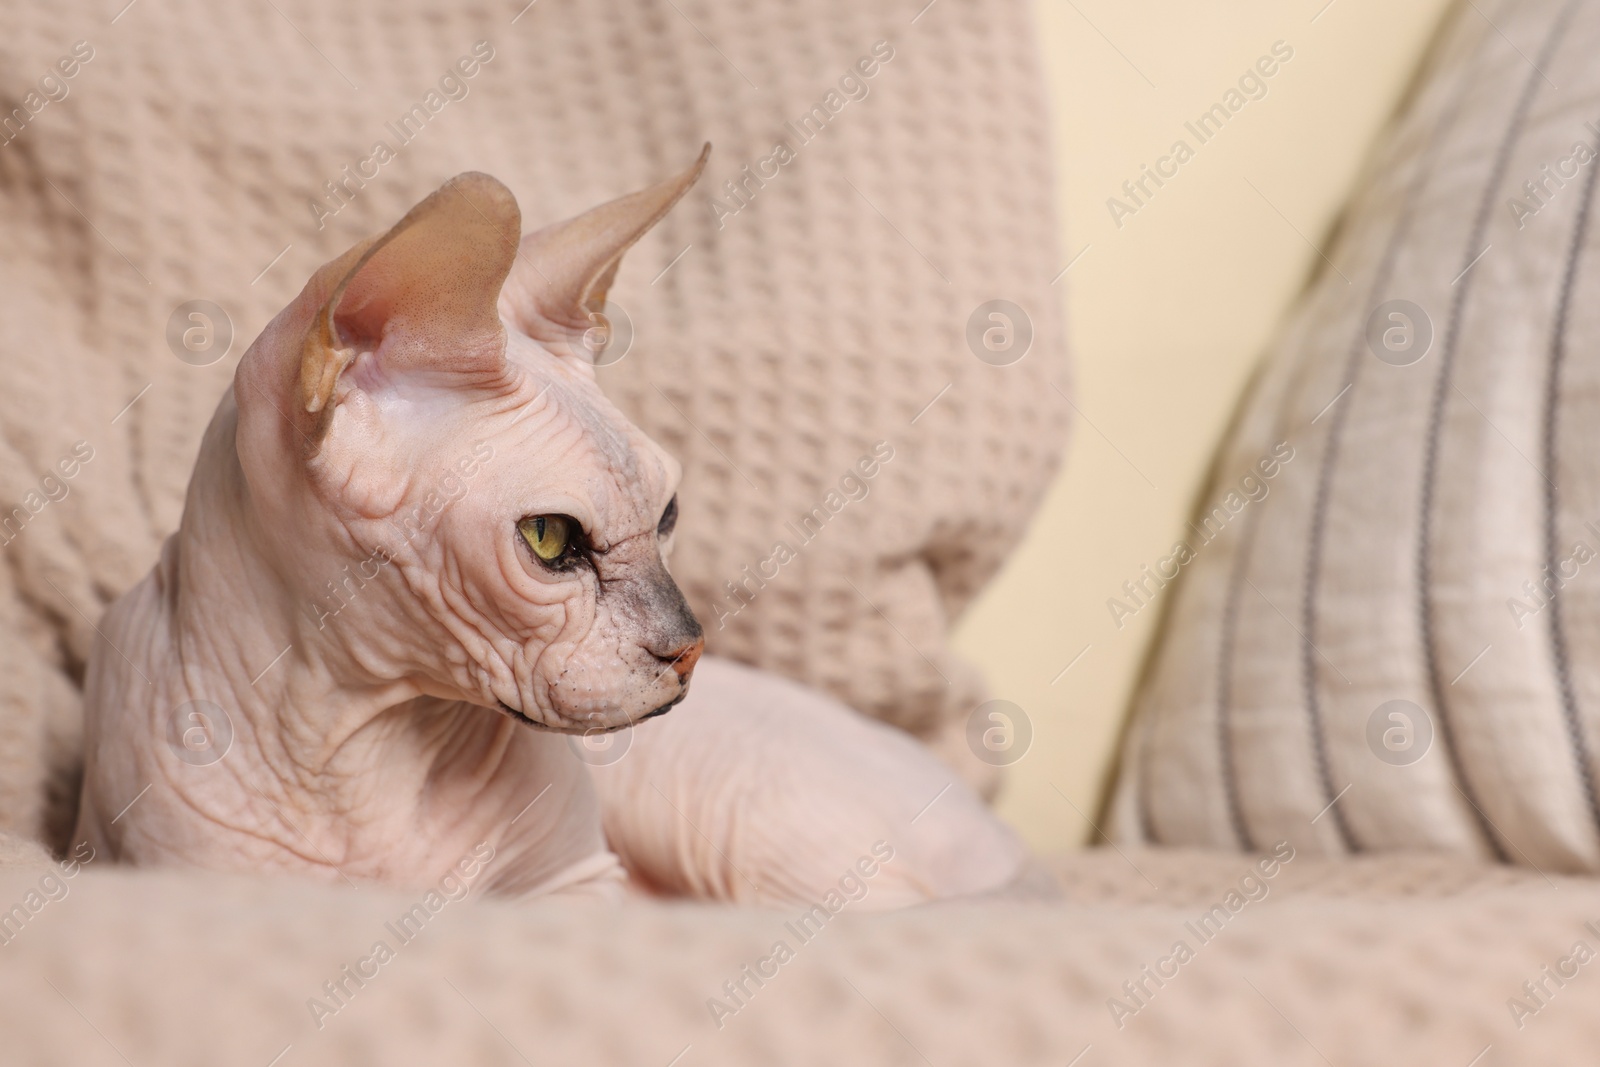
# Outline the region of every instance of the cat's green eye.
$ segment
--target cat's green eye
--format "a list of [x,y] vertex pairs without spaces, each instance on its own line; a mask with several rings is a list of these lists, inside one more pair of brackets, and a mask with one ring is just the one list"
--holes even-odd
[[566,553],[571,542],[571,520],[557,514],[524,518],[519,524],[519,530],[535,555],[547,563],[555,563]]

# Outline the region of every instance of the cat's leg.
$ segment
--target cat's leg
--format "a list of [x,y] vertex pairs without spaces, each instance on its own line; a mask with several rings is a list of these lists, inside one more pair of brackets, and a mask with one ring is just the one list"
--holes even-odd
[[570,737],[513,724],[514,733],[493,777],[474,792],[453,796],[441,793],[439,807],[455,813],[450,832],[459,837],[469,825],[472,829],[463,840],[481,839],[474,853],[488,871],[480,886],[490,896],[524,899],[554,895],[598,897],[617,902],[628,893],[628,877],[616,854],[608,847],[603,830],[600,803],[589,770],[574,753]]
[[595,852],[584,861],[572,865],[547,882],[533,895],[544,896],[554,895],[567,896],[594,897],[613,902],[622,901],[629,893],[629,880],[616,855],[608,850]]
[[661,893],[760,904],[825,904],[843,899],[852,908],[885,908],[1005,889],[1025,879],[1030,869],[1027,849],[959,776],[905,733],[867,718],[815,691],[775,676],[714,658],[701,660],[688,698],[669,714],[634,727],[625,754],[593,769],[607,840],[635,880]]

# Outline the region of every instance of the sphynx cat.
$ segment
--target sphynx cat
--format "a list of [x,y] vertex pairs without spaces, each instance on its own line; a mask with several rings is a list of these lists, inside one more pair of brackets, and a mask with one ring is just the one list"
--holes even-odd
[[[88,668],[85,777],[75,839],[122,863],[197,867],[422,888],[470,865],[483,891],[504,896],[620,889],[762,903],[817,900],[849,872],[873,868],[869,906],[889,906],[1005,887],[1024,869],[1025,850],[970,789],[911,738],[792,683],[712,658],[699,663],[703,686],[684,703],[703,648],[702,631],[667,569],[681,467],[601,395],[586,344],[623,255],[690,188],[705,166],[706,152],[685,173],[524,237],[514,196],[492,176],[467,172],[445,183],[388,231],[324,265],[248,349],[203,438],[180,525],[149,575],[110,608]],[[623,759],[595,761],[569,739],[632,728]]]

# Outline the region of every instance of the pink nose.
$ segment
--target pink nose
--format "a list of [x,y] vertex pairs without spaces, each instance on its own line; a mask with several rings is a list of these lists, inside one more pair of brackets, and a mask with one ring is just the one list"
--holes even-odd
[[671,666],[682,684],[687,681],[704,649],[704,640],[702,637],[687,645],[670,657]]

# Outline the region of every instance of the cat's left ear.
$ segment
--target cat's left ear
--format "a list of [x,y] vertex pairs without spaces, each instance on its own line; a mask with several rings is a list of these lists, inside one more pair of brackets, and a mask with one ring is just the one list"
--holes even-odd
[[501,295],[500,309],[505,318],[527,335],[548,344],[560,344],[590,328],[603,308],[623,254],[668,213],[702,175],[712,147],[707,142],[695,162],[680,174],[566,220],[526,235]]
[[454,387],[491,383],[504,374],[506,337],[497,309],[497,299],[517,253],[520,212],[510,189],[488,174],[469,172],[454,177],[414,207],[389,231],[330,265],[339,280],[321,306],[301,345],[298,408],[311,418],[316,440],[327,430],[340,376],[360,352],[373,352],[380,376],[432,376]]

